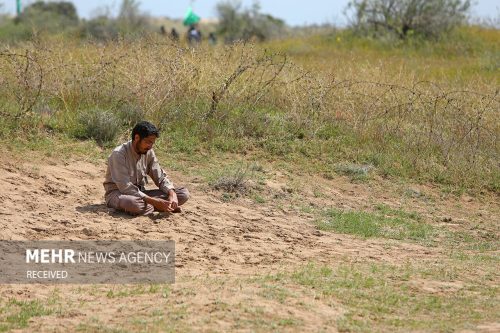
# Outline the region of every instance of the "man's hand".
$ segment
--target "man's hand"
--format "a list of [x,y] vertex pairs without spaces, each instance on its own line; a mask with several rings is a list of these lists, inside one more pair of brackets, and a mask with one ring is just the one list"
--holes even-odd
[[175,209],[171,208],[172,204],[170,200],[165,200],[160,198],[156,198],[147,196],[144,199],[146,203],[153,205],[153,206],[157,211],[164,212],[171,212]]
[[173,190],[169,190],[168,195],[168,202],[170,202],[170,207],[172,210],[172,211],[178,208],[179,207],[178,203],[178,199],[175,191]]

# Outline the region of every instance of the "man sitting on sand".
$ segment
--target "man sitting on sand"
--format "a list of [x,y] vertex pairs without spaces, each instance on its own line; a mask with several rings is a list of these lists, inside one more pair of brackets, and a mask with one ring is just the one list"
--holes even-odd
[[[176,213],[181,211],[180,207],[189,199],[189,191],[184,188],[175,188],[173,183],[168,179],[167,175],[160,166],[152,148],[159,135],[158,129],[151,123],[142,120],[132,130],[132,140],[125,143],[115,148],[108,159],[108,164],[104,183],[106,203],[108,207],[127,212],[132,215],[147,215],[155,211]],[[147,182],[148,174],[159,188],[158,190],[145,190],[144,186]]]

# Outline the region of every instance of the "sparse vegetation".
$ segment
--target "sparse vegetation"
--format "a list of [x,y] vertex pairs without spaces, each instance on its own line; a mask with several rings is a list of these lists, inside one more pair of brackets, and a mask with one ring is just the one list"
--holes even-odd
[[[316,37],[294,43],[295,47],[307,42],[312,48],[306,54],[298,53],[282,42],[274,42],[266,47],[276,52],[265,52],[257,45],[238,44],[230,47],[185,49],[162,44],[155,36],[139,41],[118,41],[101,46],[91,43],[82,45],[56,41],[39,41],[26,45],[26,52],[16,48],[4,49],[0,55],[3,81],[1,99],[5,116],[2,126],[9,128],[52,128],[55,134],[74,133],[79,125],[80,114],[95,109],[110,110],[103,119],[125,119],[114,124],[123,130],[142,116],[157,123],[172,141],[171,150],[185,151],[202,150],[242,153],[251,150],[307,165],[310,158],[316,161],[311,171],[323,173],[334,171],[331,165],[373,165],[372,173],[434,182],[475,191],[487,189],[497,191],[499,178],[498,113],[500,101],[496,92],[496,82],[488,68],[476,69],[468,57],[474,58],[475,54],[455,56],[453,70],[462,65],[463,71],[447,74],[451,81],[435,81],[446,68],[442,68],[441,46],[437,44],[429,57],[416,48],[416,57],[409,66],[396,50],[386,56],[374,55],[364,59],[366,65],[352,67],[351,48],[369,54],[377,46],[343,45],[350,42],[341,38],[340,49],[330,43],[337,43],[335,37]],[[311,60],[327,51],[333,53],[335,71],[327,74]],[[475,37],[483,49],[495,52],[497,45],[489,44],[490,32],[484,32],[484,37]],[[40,105],[50,105],[51,113],[42,117],[32,116],[32,109],[40,109]],[[400,74],[394,79],[396,67],[400,68]],[[423,74],[418,78],[412,77],[414,72]],[[304,59],[309,59],[304,66],[298,66]],[[45,43],[52,46],[41,48],[37,46]],[[381,67],[370,67],[372,63],[379,63]],[[364,174],[357,180],[367,180]],[[379,81],[370,80],[374,74]]]
[[[348,309],[336,323],[339,330],[357,332],[411,331],[415,330],[432,331],[446,331],[468,326],[475,322],[493,319],[498,308],[491,293],[498,288],[479,284],[473,281],[467,281],[468,289],[461,285],[447,284],[439,274],[426,274],[426,269],[422,266],[417,265],[395,266],[370,263],[359,263],[357,264],[343,264],[337,267],[309,265],[281,279],[292,281],[315,291],[321,298],[334,299],[345,305]],[[479,298],[474,295],[478,289],[485,293],[485,297]],[[442,292],[434,292],[429,287],[425,289],[426,283]],[[465,278],[461,273],[456,279]]]
[[365,165],[361,165],[349,163],[341,163],[336,165],[335,165],[334,169],[336,173],[350,177],[352,181],[364,181],[368,179],[370,171],[375,168],[369,164]]
[[240,194],[248,193],[255,184],[255,173],[254,166],[244,163],[237,163],[239,164],[229,166],[216,171],[210,176],[209,184],[216,190],[221,190],[229,194],[233,193]]
[[47,307],[38,300],[33,300],[29,301],[23,300],[17,300],[13,298],[5,302],[0,302],[0,332],[6,332],[15,329],[26,328],[30,319],[34,317],[50,315],[53,311],[52,309]]

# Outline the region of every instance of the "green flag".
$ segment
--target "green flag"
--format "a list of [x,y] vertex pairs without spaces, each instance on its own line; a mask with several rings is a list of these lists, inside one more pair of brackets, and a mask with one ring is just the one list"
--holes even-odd
[[183,23],[185,26],[189,26],[197,23],[200,21],[200,17],[193,12],[192,7],[189,7],[186,13]]

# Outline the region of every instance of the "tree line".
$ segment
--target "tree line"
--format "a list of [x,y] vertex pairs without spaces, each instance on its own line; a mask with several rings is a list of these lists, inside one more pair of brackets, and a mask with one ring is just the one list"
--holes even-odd
[[[350,0],[345,12],[349,20],[348,29],[362,36],[379,37],[392,36],[403,40],[416,36],[427,39],[436,38],[467,22],[471,4],[470,0]],[[0,40],[28,40],[34,34],[42,32],[52,34],[61,33],[79,37],[103,40],[115,39],[121,36],[139,35],[157,30],[148,16],[140,10],[140,3],[136,0],[122,0],[117,16],[113,17],[108,13],[103,13],[90,19],[80,19],[73,3],[69,1],[37,1],[26,6],[20,15],[13,19],[4,15],[0,16]],[[224,0],[216,4],[217,19],[216,33],[229,43],[237,41],[254,39],[260,41],[287,34],[290,30],[282,19],[263,13],[257,0],[251,7],[244,7],[240,0]]]

